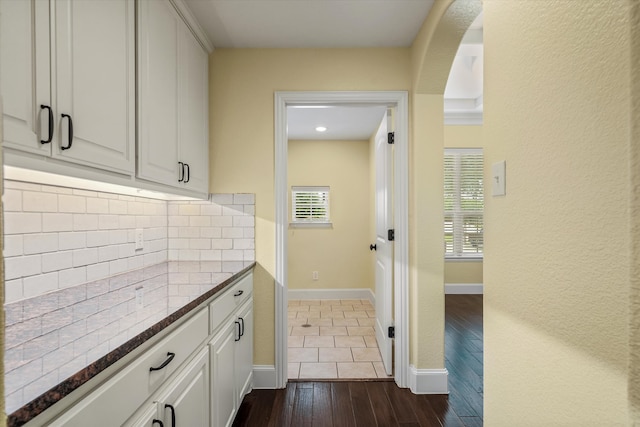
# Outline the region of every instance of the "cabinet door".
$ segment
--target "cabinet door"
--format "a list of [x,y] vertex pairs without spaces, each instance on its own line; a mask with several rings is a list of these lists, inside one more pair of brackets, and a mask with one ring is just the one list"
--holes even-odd
[[208,163],[208,55],[187,27],[183,25],[179,30],[179,124],[180,146],[180,161],[187,165],[187,175],[184,181],[186,187],[208,194],[208,184],[209,176]]
[[7,147],[48,155],[51,151],[51,145],[56,142],[40,143],[48,140],[49,128],[49,111],[39,106],[52,107],[50,91],[49,4],[47,0],[34,1],[0,1],[0,92],[3,98],[3,145]]
[[135,129],[135,19],[134,0],[103,0],[93,1],[71,0],[57,0],[53,3],[55,26],[54,45],[53,89],[54,109],[59,140],[53,147],[53,156],[85,165],[132,174],[134,165]]
[[211,397],[212,407],[211,411],[213,427],[226,427],[232,425],[236,412],[235,385],[235,346],[238,335],[238,327],[234,317],[234,322],[229,322],[213,340],[211,343],[211,386],[212,392]]
[[151,403],[147,403],[129,420],[122,425],[125,427],[157,427],[161,425],[165,427],[184,426],[208,426],[210,410],[209,393],[209,349],[205,347],[199,351],[193,360],[178,375],[151,398]]
[[123,424],[123,427],[153,427],[166,426],[162,420],[162,413],[160,409],[160,402],[152,402],[139,411],[140,413],[136,415],[133,419]]
[[178,131],[178,34],[180,22],[172,5],[166,0],[141,0],[138,5],[138,173],[139,177],[160,183],[175,186],[179,184],[178,145],[179,138]]
[[238,319],[241,324],[241,331],[242,335],[236,346],[236,397],[238,406],[242,401],[244,395],[250,392],[252,384],[253,358],[253,303],[251,298],[245,305],[238,315]]
[[162,407],[165,427],[184,426],[208,426],[210,422],[209,418],[210,410],[209,387],[209,354],[208,349],[204,347],[180,376],[173,382],[174,386],[170,387],[160,400]]

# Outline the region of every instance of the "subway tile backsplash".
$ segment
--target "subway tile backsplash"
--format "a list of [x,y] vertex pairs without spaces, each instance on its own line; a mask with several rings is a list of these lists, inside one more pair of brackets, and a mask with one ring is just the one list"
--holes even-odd
[[168,206],[168,256],[170,260],[189,261],[220,261],[225,263],[232,262],[255,261],[254,228],[254,194],[213,194],[210,201],[170,202]]
[[[255,260],[255,198],[253,194],[213,194],[208,201],[168,201],[5,180],[3,200],[4,214],[5,308],[6,319],[5,394],[7,410],[11,412],[67,377],[183,305],[205,289]],[[144,309],[137,308],[133,291],[140,286],[144,287]],[[143,249],[135,250],[135,229],[143,229]]]
[[[50,292],[104,279],[128,271],[145,268],[168,260],[183,261],[213,261],[227,264],[255,260],[254,226],[255,198],[253,194],[213,194],[208,201],[168,201],[6,180],[3,198],[4,217],[5,302],[9,303],[42,295]],[[143,229],[144,249],[135,250],[135,229]]]

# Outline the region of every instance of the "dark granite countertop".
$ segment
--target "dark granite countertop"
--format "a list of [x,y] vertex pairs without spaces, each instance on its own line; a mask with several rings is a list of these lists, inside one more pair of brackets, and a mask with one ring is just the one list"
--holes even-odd
[[[11,413],[6,420],[9,427],[22,426],[149,340],[223,290],[255,266],[255,262],[235,262],[222,269],[219,263],[179,261],[163,263],[157,266],[123,274],[104,280],[40,297],[37,301],[27,301],[6,305],[8,347],[12,345],[22,348],[26,345],[46,336],[43,330],[56,313],[72,310],[76,320],[76,312],[88,311],[90,315],[82,319],[85,335],[74,336],[75,342],[93,341],[87,337],[92,337],[103,345],[102,355],[89,345],[90,351],[85,358],[87,365]],[[115,322],[120,329],[112,338],[105,338],[109,343],[98,341],[106,329]],[[54,331],[59,339],[66,335],[60,332],[73,327],[76,323],[59,326]],[[136,290],[146,289],[144,303],[136,298]],[[30,332],[29,325],[39,325],[39,335]],[[49,307],[35,312],[32,307]],[[95,310],[87,310],[87,306],[95,306]],[[115,312],[121,317],[114,321]],[[133,319],[133,323],[127,324],[126,319]],[[30,340],[19,344],[18,340]],[[124,321],[127,329],[122,331]],[[107,288],[106,292],[95,291]]]

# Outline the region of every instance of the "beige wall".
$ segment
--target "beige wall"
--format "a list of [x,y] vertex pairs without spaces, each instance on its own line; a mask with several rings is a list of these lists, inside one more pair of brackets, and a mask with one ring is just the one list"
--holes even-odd
[[443,224],[444,219],[443,184],[443,119],[443,95],[422,95],[414,94],[412,106],[413,132],[413,142],[410,147],[410,198],[409,203],[410,241],[410,287],[409,291],[410,311],[410,364],[418,368],[439,369],[444,368],[444,273],[443,250],[444,245]]
[[[368,288],[375,291],[371,261],[372,255],[368,247],[370,240],[369,233],[370,199],[374,197],[369,186],[369,141],[288,141],[288,171],[289,189],[293,186],[330,186],[330,215],[332,228],[288,228],[288,281],[289,289],[337,289]],[[312,281],[312,271],[318,271],[320,280]]]
[[[482,126],[478,125],[471,126],[453,125],[444,126],[444,148],[483,148],[483,139]],[[444,272],[444,283],[483,283],[483,268],[481,260],[465,261],[456,260],[458,261],[445,261]]]
[[210,188],[212,192],[248,192],[256,194],[256,255],[258,266],[255,276],[255,363],[259,365],[274,364],[274,320],[275,231],[274,178],[274,92],[288,90],[321,91],[368,90],[410,90],[410,50],[405,48],[381,49],[216,49],[210,56]]
[[443,208],[443,162],[444,134],[443,95],[450,68],[461,39],[469,24],[474,20],[481,8],[480,0],[441,0],[435,2],[411,47],[411,74],[413,85],[411,107],[410,178],[409,222],[410,230],[409,254],[410,262],[409,316],[410,330],[410,364],[419,369],[444,369],[444,315]]
[[[0,311],[0,372],[4,373],[4,352],[5,330],[5,314],[4,309]],[[5,426],[6,422],[5,405],[4,374],[0,376],[0,426]],[[0,306],[4,307],[5,296],[4,266],[4,260],[0,264]],[[4,222],[2,201],[0,197],[0,254],[4,247]],[[0,93],[0,117],[2,117],[3,111],[3,106],[2,97]],[[3,138],[0,138],[0,164],[2,164],[2,144]],[[0,168],[0,182],[3,182],[3,168]],[[3,120],[0,120],[0,135],[3,135],[2,128],[3,124]]]
[[474,284],[483,283],[483,260],[470,260],[468,261],[449,261],[444,263],[444,282],[447,284]]
[[[376,176],[376,155],[375,138],[376,134],[374,133],[370,138],[368,143],[369,149],[369,193],[370,195],[368,209],[369,207],[369,212],[375,212]],[[377,238],[376,233],[376,218],[375,214],[369,215],[369,224],[368,233],[370,244],[375,243]],[[369,262],[369,268],[372,273],[372,287],[375,295],[375,272],[377,259],[375,253],[370,251]]]
[[630,183],[638,185],[638,174],[632,182],[629,170],[630,146],[637,153],[638,141],[630,141],[630,1],[577,2],[484,0],[485,84],[484,133],[487,173],[490,163],[507,160],[506,197],[489,197],[486,202],[484,277],[485,361],[485,423],[492,426],[539,426],[544,425],[631,426],[627,389],[635,387],[628,379],[630,325],[637,332],[639,325],[630,323],[630,250],[632,239],[637,243],[638,228],[633,235],[629,220],[639,215],[637,203],[630,212]]
[[633,2],[631,18],[631,80],[632,84],[631,93],[632,98],[631,125],[632,125],[630,163],[632,191],[630,205],[631,231],[632,241],[630,261],[631,267],[631,297],[630,301],[631,313],[629,324],[633,326],[630,329],[630,369],[629,386],[632,415],[632,422],[640,426],[640,308],[640,256],[640,120],[637,120],[640,116],[640,2]]

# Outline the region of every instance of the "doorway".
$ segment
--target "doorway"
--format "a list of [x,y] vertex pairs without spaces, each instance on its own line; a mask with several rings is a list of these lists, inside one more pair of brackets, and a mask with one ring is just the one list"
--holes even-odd
[[392,187],[388,182],[393,145],[388,143],[388,132],[393,130],[392,111],[385,106],[341,105],[288,106],[288,178],[291,197],[290,219],[288,233],[288,380],[310,379],[389,379],[392,372],[391,339],[386,336],[386,325],[391,325],[392,281],[392,242],[386,242],[387,228],[393,228],[391,203]]
[[276,175],[275,179],[276,211],[276,297],[275,305],[276,335],[275,363],[276,373],[276,387],[282,388],[286,385],[288,377],[287,349],[288,325],[287,297],[288,289],[288,274],[287,269],[289,189],[287,176],[288,148],[287,121],[287,107],[305,105],[380,105],[394,108],[396,113],[395,152],[393,167],[393,188],[395,196],[393,201],[394,221],[394,250],[392,287],[394,296],[392,325],[387,325],[395,327],[395,340],[393,348],[393,356],[395,363],[394,381],[401,387],[407,387],[408,361],[408,172],[408,96],[406,92],[276,92],[275,97],[275,113]]

